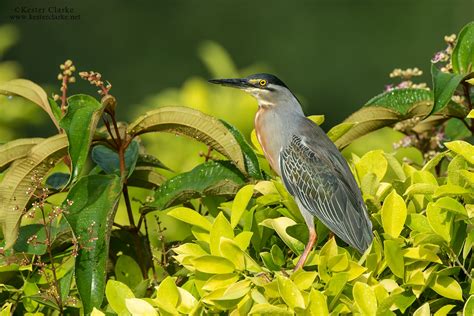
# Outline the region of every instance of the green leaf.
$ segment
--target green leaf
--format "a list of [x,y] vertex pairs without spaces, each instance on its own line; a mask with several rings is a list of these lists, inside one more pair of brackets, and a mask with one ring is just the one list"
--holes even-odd
[[402,230],[407,216],[407,209],[404,201],[402,197],[398,195],[394,189],[385,199],[381,211],[382,223],[385,233],[389,234],[393,238],[397,238]]
[[249,176],[255,179],[263,179],[259,164],[258,158],[256,154],[252,148],[247,142],[240,132],[233,126],[224,120],[220,120],[233,135],[240,146],[244,157],[244,161],[246,170]]
[[403,253],[400,245],[397,241],[393,240],[384,240],[384,254],[386,262],[388,266],[393,273],[393,274],[402,279],[404,278],[404,264]]
[[374,290],[368,285],[364,283],[360,282],[356,282],[353,288],[353,295],[354,299],[358,306],[363,316],[364,315],[371,316],[375,316],[377,311],[377,301]]
[[266,219],[259,224],[275,230],[285,244],[294,252],[298,254],[302,253],[304,249],[304,244],[300,241],[295,238],[290,236],[285,229],[296,224],[292,219],[285,217],[278,217],[280,218]]
[[0,173],[4,170],[13,162],[18,159],[23,158],[28,154],[33,147],[44,140],[43,138],[26,138],[24,139],[17,139],[6,143],[0,146]]
[[204,256],[198,257],[192,260],[194,266],[197,270],[205,273],[214,274],[223,274],[232,273],[235,269],[234,264],[229,260],[225,258],[211,255]]
[[410,229],[417,232],[426,233],[432,233],[433,231],[430,226],[427,217],[421,214],[411,213],[407,216],[406,224]]
[[439,199],[433,204],[436,206],[449,211],[455,214],[457,214],[467,216],[467,212],[463,205],[461,203],[454,199],[450,197],[443,197]]
[[354,140],[368,133],[386,126],[391,125],[401,120],[405,120],[414,117],[424,118],[429,114],[433,106],[433,97],[431,92],[423,89],[398,89],[383,93],[371,99],[359,110],[347,118],[343,123],[354,123],[354,126],[334,142],[338,148],[343,148],[349,144]]
[[429,203],[426,210],[426,214],[430,225],[433,231],[440,236],[449,243],[451,239],[453,219],[453,215],[452,213],[442,209],[434,204],[433,203]]
[[179,299],[180,295],[177,286],[176,286],[174,278],[168,276],[163,280],[157,288],[156,296],[155,301],[162,307],[166,310],[173,310],[177,306]]
[[159,187],[165,182],[168,181],[166,177],[156,172],[149,167],[139,167],[137,166],[130,177],[127,180],[127,185],[142,188],[155,190]]
[[166,132],[191,137],[211,147],[233,161],[241,172],[246,173],[244,157],[241,147],[234,137],[224,125],[224,124],[217,119],[194,109],[183,107],[161,107],[163,108],[148,112],[129,125],[128,132],[134,136],[150,132]]
[[234,229],[237,226],[242,216],[246,209],[249,202],[253,195],[255,185],[246,185],[239,190],[236,195],[234,199],[232,204],[231,217],[231,225]]
[[[105,294],[108,302],[111,308],[119,315],[127,311],[127,308],[125,302],[126,299],[133,298],[135,297],[131,289],[129,289],[126,285],[121,282],[113,280],[108,280],[105,290]],[[99,295],[99,293],[95,293]]]
[[304,299],[301,293],[295,284],[289,279],[283,276],[277,275],[277,279],[278,289],[281,296],[285,303],[292,309],[298,308],[305,309],[305,304]]
[[227,287],[222,296],[213,300],[233,300],[241,298],[247,294],[250,290],[251,281],[249,280],[243,280],[232,284],[228,287]]
[[231,239],[234,237],[233,228],[228,221],[224,214],[220,212],[215,219],[214,223],[212,225],[210,232],[210,248],[211,254],[217,256],[221,255],[220,248],[220,244],[222,236],[223,237]]
[[464,26],[457,38],[457,41],[452,53],[452,57],[451,62],[454,72],[460,74],[467,74],[473,71],[474,61],[474,22],[471,22]]
[[460,155],[471,164],[474,164],[474,146],[464,141],[456,140],[458,141],[447,142],[449,143],[444,143],[445,146],[452,151],[459,155]]
[[[92,160],[104,171],[108,174],[113,174],[120,175],[120,162],[118,153],[106,146],[102,145],[98,145],[93,148],[91,156]],[[138,159],[139,145],[137,141],[133,140],[127,148],[124,155],[125,169],[128,178],[133,172]]]
[[331,139],[331,141],[335,142],[349,131],[356,123],[347,122],[344,122],[334,126],[327,132],[327,136]]
[[463,309],[463,316],[474,315],[474,295],[471,295],[466,302]]
[[465,75],[458,75],[450,73],[443,72],[439,70],[435,64],[431,64],[431,70],[433,81],[434,104],[433,109],[431,113],[435,113],[441,111],[447,106],[451,99],[458,86],[463,79]]
[[155,200],[147,206],[161,210],[174,205],[180,204],[186,201],[203,196],[233,196],[244,183],[244,178],[240,172],[228,161],[209,161],[196,167],[192,170],[178,175],[162,184],[160,188],[155,193]]
[[46,139],[31,149],[27,156],[11,166],[0,184],[0,224],[3,234],[5,242],[5,249],[11,248],[16,240],[22,212],[32,197],[34,190],[29,191],[28,188],[32,187],[32,177],[38,178],[43,177],[53,168],[58,161],[64,157],[67,151],[67,140],[65,135],[57,135]]
[[326,298],[322,293],[317,290],[313,289],[311,289],[308,308],[311,314],[312,315],[329,316],[329,313]]
[[323,124],[325,120],[325,116],[323,115],[313,115],[306,117],[318,125],[322,125]]
[[169,211],[167,214],[168,215],[182,221],[187,223],[201,228],[207,231],[210,231],[212,226],[210,222],[203,216],[194,210],[184,207],[178,207]]
[[430,286],[433,290],[442,296],[450,299],[462,301],[462,289],[458,282],[452,278],[448,276],[437,276],[433,281]]
[[170,171],[174,171],[168,167],[157,158],[155,156],[148,154],[139,154],[137,160],[136,166],[139,167],[151,167],[163,169]]
[[65,186],[66,186],[70,178],[70,173],[56,172],[52,174],[46,179],[46,186],[54,189],[59,190]]
[[137,262],[131,257],[126,255],[121,254],[118,258],[115,264],[115,275],[117,280],[125,284],[132,289],[136,287],[139,283],[143,281],[143,277],[141,269]]
[[71,158],[73,170],[72,171],[72,179],[75,180],[81,173],[86,163],[92,139],[101,116],[104,109],[104,105],[101,105],[97,100],[90,96],[86,95],[75,95],[68,98],[68,110],[66,114],[60,122],[60,126],[64,129],[68,137],[69,145],[69,154]]
[[424,303],[423,305],[416,310],[413,314],[413,316],[430,316],[430,308],[429,303]]
[[255,304],[252,308],[249,314],[250,315],[270,315],[268,316],[277,315],[281,316],[288,315],[294,315],[294,313],[283,307],[279,306],[272,305],[267,303],[262,303],[264,304]]
[[376,150],[365,153],[356,164],[356,168],[359,179],[362,179],[366,174],[370,173],[374,173],[377,177],[378,181],[382,180],[387,170],[388,163],[382,150]]
[[51,109],[46,92],[39,86],[33,82],[29,80],[23,79],[16,79],[6,82],[0,83],[0,94],[9,95],[17,95],[29,100],[39,106],[48,114],[58,130],[60,130],[58,122],[56,118]]
[[132,315],[137,316],[158,316],[158,314],[151,304],[146,301],[142,299],[134,298],[129,298],[125,299],[125,304],[127,309]]
[[67,199],[73,202],[65,215],[76,237],[83,247],[79,251],[75,266],[76,283],[86,314],[91,312],[94,307],[100,308],[102,302],[106,276],[106,266],[111,228],[122,189],[122,184],[119,177],[112,175],[92,175],[81,178],[70,190]]

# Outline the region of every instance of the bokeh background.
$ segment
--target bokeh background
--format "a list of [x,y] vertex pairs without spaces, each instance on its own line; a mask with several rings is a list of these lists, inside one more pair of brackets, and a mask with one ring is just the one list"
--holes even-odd
[[[271,72],[280,77],[299,97],[307,114],[325,114],[326,120],[322,127],[327,130],[355,111],[372,97],[382,92],[385,84],[392,83],[388,75],[394,68],[418,67],[425,72],[419,81],[428,81],[430,60],[434,53],[446,47],[442,36],[457,32],[474,17],[474,0],[357,0],[269,1],[175,0],[171,1],[117,0],[0,0],[0,81],[16,78],[27,78],[41,85],[51,94],[59,91],[58,66],[67,59],[72,59],[79,71],[98,70],[113,86],[111,93],[118,98],[118,118],[130,122],[145,111],[168,105],[190,106],[228,121],[238,127],[246,137],[250,136],[257,106],[254,100],[241,92],[207,84],[209,78],[243,76],[258,72]],[[37,107],[19,98],[0,97],[0,144],[19,137],[46,137],[56,133],[48,117]],[[143,138],[148,150],[177,172],[190,169],[204,159],[197,154],[207,149],[192,141],[171,135],[154,134]],[[32,8],[67,7],[80,17],[73,21],[18,20],[16,11],[22,7]],[[379,147],[389,152],[393,142],[403,137],[387,128],[373,137],[364,139],[345,152],[346,156]],[[85,93],[96,95],[95,89],[79,79],[70,89],[70,94]],[[398,158],[421,159],[421,155],[410,149],[399,149]]]

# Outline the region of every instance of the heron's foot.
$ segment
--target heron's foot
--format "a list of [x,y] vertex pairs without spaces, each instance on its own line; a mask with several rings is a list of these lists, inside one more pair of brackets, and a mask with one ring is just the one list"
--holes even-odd
[[304,251],[301,256],[295,267],[293,271],[295,272],[300,269],[302,269],[306,261],[308,256],[314,245],[317,239],[317,235],[314,229],[310,229],[309,239],[307,244],[305,247]]

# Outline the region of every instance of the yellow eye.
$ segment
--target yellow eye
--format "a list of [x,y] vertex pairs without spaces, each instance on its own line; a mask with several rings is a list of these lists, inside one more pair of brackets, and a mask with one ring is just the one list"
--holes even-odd
[[260,86],[262,86],[262,87],[266,85],[267,83],[267,81],[263,79],[259,81]]

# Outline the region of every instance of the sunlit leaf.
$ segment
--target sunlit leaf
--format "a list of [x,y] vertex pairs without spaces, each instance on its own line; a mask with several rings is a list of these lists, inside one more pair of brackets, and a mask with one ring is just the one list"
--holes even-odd
[[157,311],[154,309],[152,305],[144,300],[135,298],[128,298],[126,299],[125,300],[125,304],[127,309],[132,315],[137,316],[153,316],[158,315]]
[[108,280],[105,290],[105,294],[108,302],[112,309],[118,314],[120,314],[127,311],[126,302],[125,304],[126,299],[133,298],[135,297],[132,291],[126,285],[121,282],[113,280]]
[[450,142],[444,144],[447,148],[456,153],[460,155],[471,164],[474,164],[474,146],[464,141],[456,140],[458,141],[454,141]]
[[363,316],[364,315],[371,316],[375,316],[377,311],[377,300],[373,289],[368,285],[364,283],[360,282],[356,282],[353,288],[353,295],[354,299],[358,306]]
[[293,309],[300,308],[304,309],[305,307],[304,299],[301,293],[295,284],[289,279],[285,277],[277,275],[277,282],[279,291],[282,298],[289,307]]
[[246,185],[239,190],[236,195],[233,201],[231,213],[231,224],[233,228],[237,226],[243,214],[246,209],[247,205],[252,197],[254,188],[254,185]]
[[455,73],[463,74],[467,74],[473,70],[474,64],[474,22],[470,22],[461,30],[457,38],[457,41],[452,53],[452,57],[451,62],[453,69]]
[[407,209],[404,201],[402,197],[397,194],[394,189],[385,199],[382,208],[381,212],[382,220],[382,224],[385,232],[394,238],[397,238],[402,230],[407,216]]
[[452,213],[442,209],[432,203],[429,203],[426,210],[428,221],[430,225],[434,232],[440,236],[449,243],[451,240],[453,217]]
[[201,215],[197,212],[189,208],[183,207],[178,207],[169,211],[167,214],[177,219],[192,225],[197,226],[204,229],[204,230],[209,231],[211,230],[211,224],[205,217]]
[[194,265],[197,270],[205,273],[216,274],[223,274],[232,273],[235,269],[234,264],[229,260],[225,258],[221,257],[208,255],[209,256],[204,256],[192,259]]
[[59,125],[57,120],[51,109],[46,92],[39,86],[33,82],[29,80],[23,79],[15,79],[7,82],[0,83],[0,94],[9,95],[18,95],[27,99],[31,101],[42,108],[50,117],[53,122],[59,131]]
[[391,240],[384,240],[384,254],[386,262],[393,274],[400,278],[404,279],[404,264],[403,253],[400,245],[397,241]]

